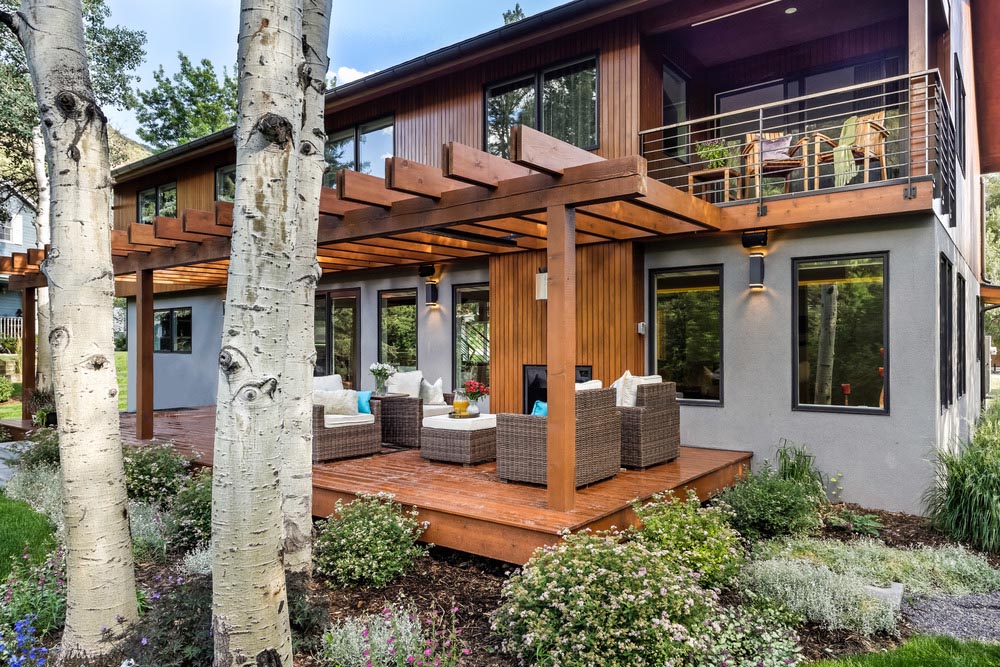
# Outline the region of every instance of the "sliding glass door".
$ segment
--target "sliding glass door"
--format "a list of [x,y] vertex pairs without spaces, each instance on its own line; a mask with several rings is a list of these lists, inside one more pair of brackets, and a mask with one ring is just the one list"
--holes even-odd
[[360,318],[359,313],[359,289],[333,291],[317,294],[315,315],[316,359],[315,374],[319,376],[334,374],[341,375],[346,387],[356,387],[359,379],[358,356]]

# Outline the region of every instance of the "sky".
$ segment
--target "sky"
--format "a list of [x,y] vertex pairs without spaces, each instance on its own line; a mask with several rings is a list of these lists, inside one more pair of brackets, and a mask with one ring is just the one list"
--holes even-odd
[[[380,70],[502,25],[502,14],[518,1],[526,15],[530,16],[568,1],[559,0],[334,0],[330,41],[331,72],[338,74],[338,83],[345,83],[371,72]],[[239,0],[106,0],[113,13],[109,23],[146,31],[146,61],[139,69],[140,87],[147,88],[153,85],[152,74],[161,64],[169,75],[178,69],[177,51],[182,51],[195,62],[207,57],[219,72],[224,66],[232,72],[235,66],[238,28]],[[129,136],[136,137],[136,123],[133,112],[106,107],[111,124]]]

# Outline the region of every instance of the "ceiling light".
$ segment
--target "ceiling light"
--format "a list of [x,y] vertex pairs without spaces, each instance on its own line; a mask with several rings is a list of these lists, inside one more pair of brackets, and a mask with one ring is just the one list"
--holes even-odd
[[715,17],[701,21],[692,24],[691,27],[695,27],[734,16],[780,2],[782,0],[770,0],[753,6],[731,12]]
[[798,8],[794,7],[789,7],[785,9],[785,14],[791,15],[796,13]]

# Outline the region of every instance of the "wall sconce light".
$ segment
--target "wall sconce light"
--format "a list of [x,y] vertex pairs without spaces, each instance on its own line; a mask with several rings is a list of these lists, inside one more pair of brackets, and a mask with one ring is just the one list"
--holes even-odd
[[540,267],[535,278],[535,300],[547,300],[547,267]]
[[741,241],[743,247],[748,249],[758,247],[766,247],[768,243],[768,233],[766,229],[765,230],[745,231],[742,234]]
[[435,307],[439,305],[439,288],[437,282],[427,282],[425,285],[425,304],[429,307]]
[[764,288],[764,277],[765,271],[764,254],[759,252],[754,252],[749,254],[749,276],[748,285],[751,290],[758,290]]

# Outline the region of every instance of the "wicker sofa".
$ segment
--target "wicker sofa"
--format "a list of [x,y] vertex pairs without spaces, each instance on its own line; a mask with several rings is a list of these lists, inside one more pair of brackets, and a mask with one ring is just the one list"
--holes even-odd
[[313,454],[312,459],[314,463],[374,454],[381,452],[382,440],[380,406],[378,401],[372,401],[371,406],[374,422],[370,424],[349,424],[330,427],[326,427],[325,410],[321,405],[313,405]]
[[[621,416],[615,405],[615,389],[595,389],[576,393],[576,487],[612,477],[619,472],[621,465]],[[502,480],[545,485],[547,480],[547,417],[510,414],[497,414],[496,448],[497,476]]]
[[680,437],[680,422],[679,405],[676,399],[676,384],[672,382],[638,385],[636,407],[617,407],[622,416],[622,465],[631,468],[644,468],[676,459],[679,455]]
[[[421,444],[421,434],[422,422],[425,415],[423,407],[423,400],[419,398],[393,396],[374,401],[381,405],[382,438],[385,443],[400,447],[419,449]],[[444,393],[444,402],[449,405],[453,402],[453,393]]]

